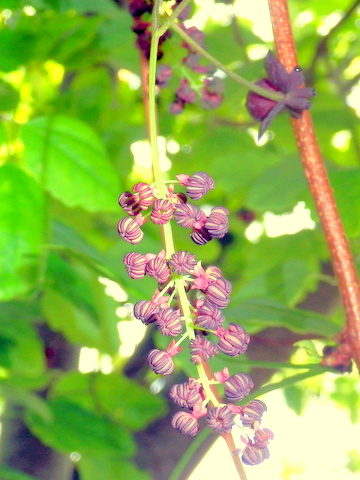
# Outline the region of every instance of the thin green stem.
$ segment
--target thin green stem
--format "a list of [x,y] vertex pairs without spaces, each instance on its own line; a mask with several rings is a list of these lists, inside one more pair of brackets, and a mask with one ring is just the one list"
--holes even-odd
[[195,50],[215,66],[221,70],[238,83],[248,89],[262,96],[279,102],[279,101],[283,100],[284,96],[281,92],[273,92],[269,90],[262,88],[254,83],[250,82],[234,72],[214,57],[203,48],[199,45],[177,24],[173,22],[170,27],[189,44]]
[[[179,301],[181,308],[182,314],[185,320],[186,331],[188,336],[189,340],[195,339],[195,332],[193,328],[193,324],[190,307],[189,301],[186,294],[184,282],[183,278],[179,278],[175,280],[176,287],[179,297]],[[209,382],[208,375],[207,377],[203,364],[196,365],[199,379],[203,386],[208,401],[210,401],[216,406],[220,405],[218,400],[211,389]]]
[[182,0],[181,2],[176,8],[173,12],[164,22],[154,33],[159,37],[163,35],[178,17],[181,13],[189,4],[192,0]]
[[[156,93],[156,80],[157,54],[158,52],[159,36],[153,35],[150,50],[148,88],[149,112],[149,136],[152,158],[152,165],[155,184],[160,198],[166,198],[166,188],[160,166],[158,144],[158,120],[155,91]],[[162,226],[162,232],[165,245],[166,257],[169,258],[175,251],[172,229],[170,223],[168,223]],[[159,25],[159,9],[161,0],[156,0],[154,6],[152,18],[153,26],[155,32]]]
[[[149,106],[149,132],[152,160],[152,165],[155,183],[160,198],[165,198],[165,186],[162,177],[162,173],[160,167],[158,145],[157,141],[158,135],[158,124],[156,102],[155,94],[157,57],[158,50],[159,38],[155,35],[153,35],[150,49],[149,68],[148,90]],[[156,30],[159,20],[158,10],[159,11],[160,0],[156,0],[154,6],[152,20],[154,29]]]
[[323,374],[327,371],[332,371],[334,370],[327,369],[320,365],[319,365],[317,369],[315,368],[299,374],[288,377],[283,380],[263,386],[246,397],[246,400],[240,403],[247,403],[251,400],[265,394],[275,390],[281,389],[298,382],[315,376]]

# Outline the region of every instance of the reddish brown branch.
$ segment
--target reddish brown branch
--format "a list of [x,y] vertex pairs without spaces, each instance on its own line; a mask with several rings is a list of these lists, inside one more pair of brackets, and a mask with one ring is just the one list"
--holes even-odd
[[[346,322],[344,331],[340,338],[340,342],[349,343],[351,353],[360,371],[360,293],[359,282],[350,249],[338,211],[314,131],[311,117],[309,112],[304,112],[300,119],[292,119],[292,124],[298,148],[310,188],[326,238],[345,310]],[[297,57],[286,0],[268,0],[274,35],[275,44],[279,59],[289,72],[298,64]]]

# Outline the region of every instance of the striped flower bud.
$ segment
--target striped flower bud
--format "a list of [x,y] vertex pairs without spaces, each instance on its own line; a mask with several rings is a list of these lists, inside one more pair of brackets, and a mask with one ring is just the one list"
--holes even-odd
[[128,215],[132,216],[136,215],[142,210],[137,198],[134,194],[128,191],[127,191],[123,193],[122,193],[119,198],[118,200],[119,204],[124,210]]
[[254,399],[247,404],[241,408],[240,418],[243,426],[250,427],[256,422],[261,422],[262,417],[263,413],[267,410],[265,403],[258,399]]
[[221,327],[217,329],[215,333],[220,339],[218,343],[218,347],[220,351],[230,356],[237,356],[244,353],[247,349],[250,338],[248,334],[241,325],[234,323],[230,323],[226,330]]
[[259,448],[253,445],[247,445],[242,455],[242,462],[246,465],[257,465],[261,463],[270,457],[270,453],[269,452],[268,447],[263,448]]
[[165,199],[158,199],[155,200],[150,218],[153,223],[161,225],[168,223],[171,219],[173,215],[174,211],[174,206],[169,200]]
[[230,401],[235,402],[239,401],[246,397],[250,392],[250,391],[254,386],[251,377],[244,373],[238,373],[238,374],[231,376],[223,382],[224,388],[224,394]]
[[204,400],[204,397],[202,385],[193,379],[189,379],[189,381],[185,383],[177,384],[173,385],[170,390],[169,393],[170,398],[178,405],[183,408],[192,408],[195,404],[200,403]]
[[171,276],[171,272],[169,268],[165,259],[161,257],[157,256],[148,261],[146,268],[146,273],[155,279],[161,284],[165,283],[169,280]]
[[222,277],[222,273],[219,267],[213,265],[208,267],[205,270],[205,274],[206,278],[210,281],[208,282],[211,283],[221,277]]
[[132,244],[136,244],[140,242],[144,235],[140,228],[138,221],[130,217],[126,217],[119,221],[118,228],[118,232],[121,237],[126,241]]
[[169,261],[170,266],[171,266],[173,271],[179,275],[192,274],[195,266],[197,263],[195,259],[195,255],[191,254],[186,251],[179,250],[179,251],[171,255],[171,259]]
[[137,196],[138,202],[142,210],[145,210],[153,203],[154,199],[154,194],[152,188],[146,183],[141,182],[136,184],[133,188],[133,192],[136,192]]
[[204,245],[209,242],[212,238],[210,234],[205,227],[200,227],[202,228],[193,228],[193,229],[190,234],[190,237],[195,244],[200,245]]
[[192,228],[196,225],[202,226],[203,222],[204,215],[199,208],[194,205],[190,203],[185,204],[177,204],[176,209],[174,215],[175,220],[177,224],[184,228]]
[[174,369],[174,363],[171,355],[167,351],[163,351],[156,349],[154,349],[149,352],[148,357],[148,363],[152,369],[156,374],[164,375],[168,375],[172,373]]
[[135,318],[139,320],[146,325],[147,325],[156,321],[156,315],[159,310],[159,306],[152,302],[144,300],[139,300],[134,306],[133,314]]
[[189,197],[194,200],[199,200],[211,190],[215,188],[215,183],[213,179],[205,172],[196,172],[190,177],[186,183],[186,192]]
[[211,236],[215,238],[223,238],[228,231],[228,216],[229,212],[226,208],[222,207],[216,207],[212,209],[212,210],[205,223],[205,227]]
[[270,429],[266,428],[262,428],[264,429],[259,429],[255,431],[253,443],[259,448],[265,448],[274,437],[273,433]]
[[203,361],[207,361],[211,358],[217,354],[217,346],[207,339],[201,335],[196,335],[196,338],[190,341],[190,347],[191,357],[190,359],[194,364],[199,365]]
[[196,315],[195,324],[207,330],[215,330],[221,326],[225,319],[221,312],[217,306],[207,301],[205,301],[201,307],[196,311]]
[[123,261],[128,274],[131,278],[135,279],[139,279],[145,277],[145,269],[147,261],[145,255],[136,252],[132,252],[125,255]]
[[212,429],[221,433],[229,433],[234,425],[234,418],[235,416],[227,406],[222,407],[218,406],[213,408],[207,412],[206,418],[207,424]]
[[166,336],[176,336],[180,334],[183,330],[183,322],[181,318],[179,309],[168,308],[166,309],[159,309],[156,315],[156,324],[161,333]]
[[206,300],[216,305],[220,308],[225,308],[229,304],[230,300],[230,294],[232,289],[231,284],[229,281],[221,277],[210,284],[206,292]]
[[181,433],[186,435],[193,436],[197,435],[200,430],[200,425],[196,416],[188,412],[180,411],[175,414],[172,418],[171,423],[173,427]]

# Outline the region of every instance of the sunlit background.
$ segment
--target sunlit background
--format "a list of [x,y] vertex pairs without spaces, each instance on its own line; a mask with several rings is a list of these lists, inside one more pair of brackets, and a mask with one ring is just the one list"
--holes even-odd
[[[360,424],[352,425],[348,410],[341,410],[329,400],[336,387],[334,382],[337,377],[331,373],[319,379],[313,379],[306,384],[309,400],[301,417],[289,408],[281,391],[272,392],[262,398],[269,408],[264,417],[264,425],[274,431],[275,438],[270,447],[271,458],[261,465],[247,468],[248,480],[320,480],[351,480],[358,477],[360,469],[359,441],[360,437]],[[236,1],[233,6],[218,4],[210,0],[197,0],[197,4],[201,7],[188,26],[194,24],[200,28],[210,17],[226,25],[233,13],[252,22],[254,31],[267,45],[252,45],[248,52],[250,59],[264,58],[272,38],[271,25],[268,15],[259,16],[259,12],[266,12],[267,0]],[[263,233],[270,237],[295,233],[305,229],[313,229],[315,225],[304,202],[300,202],[292,211],[280,216],[267,211],[262,219],[252,222],[245,233],[249,241],[256,242]],[[119,355],[124,358],[130,357],[143,337],[146,327],[138,320],[130,320],[132,305],[126,303],[126,294],[118,285],[105,278],[100,278],[109,294],[125,305],[117,310],[118,318],[127,320],[119,323],[119,333],[122,343]],[[238,478],[223,440],[219,439],[191,475],[189,480],[217,479],[234,480]],[[110,356],[102,355],[95,349],[83,348],[81,352],[79,370],[84,373],[98,370],[109,374],[113,369]],[[146,172],[151,176],[151,157],[149,147],[145,140],[131,144],[131,150],[134,157],[134,175],[141,171],[146,177]],[[161,136],[159,142],[162,168],[165,172],[172,167],[166,152],[175,153],[182,147],[174,141],[168,142]],[[331,141],[335,148],[346,152],[352,133],[345,129],[335,133]],[[318,29],[319,35],[325,35],[341,16],[341,11],[336,11],[324,18]],[[353,87],[346,100],[356,111],[360,118],[360,83]],[[140,79],[130,72],[121,69],[117,75],[135,89],[140,87]],[[305,10],[294,19],[294,25],[302,26],[314,20],[311,10]],[[47,67],[50,75],[60,83],[63,73],[61,66],[48,61]],[[25,101],[16,121],[21,123],[27,120],[27,109]],[[14,84],[21,82],[21,71],[8,74]],[[353,388],[360,394],[360,383],[354,374]],[[359,69],[360,57],[356,57],[349,68]],[[33,15],[35,11],[32,7],[24,7],[27,15]],[[76,461],[76,452],[71,458]],[[263,142],[268,141],[265,134]],[[1,14],[6,17],[6,10]]]

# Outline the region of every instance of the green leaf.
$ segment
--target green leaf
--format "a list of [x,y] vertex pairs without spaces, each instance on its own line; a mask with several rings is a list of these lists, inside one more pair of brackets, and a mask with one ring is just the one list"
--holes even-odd
[[139,430],[145,427],[153,420],[166,413],[165,403],[163,398],[150,393],[148,390],[137,383],[122,376],[117,373],[105,374],[98,373],[82,374],[78,372],[70,372],[58,380],[54,385],[51,391],[51,395],[58,397],[71,399],[84,408],[93,411],[99,409],[110,418],[130,429],[135,430]]
[[[301,200],[303,199],[307,186],[303,171],[300,162],[294,157],[283,163],[268,170],[259,176],[253,183],[249,190],[248,195],[245,201],[248,208],[253,209],[258,212],[270,211],[276,213],[282,213],[291,209]],[[278,194],[281,190],[281,195]]]
[[308,397],[306,390],[302,386],[295,385],[290,385],[284,388],[284,394],[287,405],[299,416],[304,412],[305,407],[307,403]]
[[[88,346],[97,348],[112,355],[117,353],[119,348],[119,338],[117,326],[119,319],[116,314],[117,302],[111,297],[105,293],[105,287],[99,282],[98,274],[80,265],[73,264],[53,253],[48,257],[48,283],[52,288],[47,290],[42,299],[43,308],[49,322],[54,329],[62,332],[70,341],[83,343]],[[60,306],[65,310],[56,310]]]
[[81,207],[90,212],[105,211],[118,211],[117,199],[120,191],[118,174],[109,161],[105,148],[97,134],[85,123],[77,119],[66,116],[58,116],[54,117],[38,117],[23,125],[21,131],[21,137],[24,144],[24,160],[26,167],[39,182],[44,182],[46,189],[56,198],[69,207]]
[[318,352],[316,347],[313,341],[309,340],[301,340],[297,342],[293,345],[304,349],[309,357],[314,358],[318,360],[320,360],[322,357]]
[[77,465],[80,473],[81,480],[92,480],[96,479],[107,480],[118,480],[122,479],[141,480],[151,480],[152,478],[149,474],[139,469],[132,463],[118,459],[95,459],[82,456]]
[[9,467],[3,466],[0,465],[0,478],[3,480],[39,480],[37,477],[31,476],[24,473],[20,471],[13,469]]
[[226,316],[228,320],[242,324],[250,333],[255,333],[260,330],[269,326],[273,327],[278,326],[282,326],[287,328],[292,331],[299,333],[309,333],[322,336],[331,337],[338,331],[338,324],[332,323],[332,319],[317,313],[288,307],[278,302],[273,301],[269,299],[254,298],[244,301],[237,302],[232,302],[226,310]]
[[19,101],[19,95],[18,91],[13,88],[10,84],[2,80],[0,82],[0,111],[5,112],[13,110],[17,105]]
[[[14,383],[12,378],[4,379],[5,380],[0,379],[0,390],[2,395],[14,405],[18,405],[26,409],[27,411],[40,416],[45,421],[49,421],[51,418],[51,413],[44,399],[37,394],[30,392],[23,384],[19,385],[16,385],[16,378]],[[46,384],[38,384],[35,388],[44,389]]]
[[336,378],[335,383],[334,391],[329,396],[338,404],[340,408],[347,410],[350,417],[352,423],[355,424],[359,421],[360,403],[360,395],[358,391],[358,378],[355,374],[350,376],[343,376]]
[[344,226],[346,233],[351,237],[357,237],[360,233],[360,191],[359,187],[360,183],[360,169],[350,169],[344,171],[332,172],[330,175],[331,184],[334,190],[335,198]]
[[134,453],[135,447],[131,437],[128,432],[103,416],[85,410],[73,402],[62,399],[54,399],[47,402],[49,408],[52,416],[52,421],[46,421],[39,415],[32,413],[27,413],[25,419],[27,424],[33,433],[43,442],[47,445],[55,449],[67,453],[76,452],[94,458],[121,458],[130,456]]
[[[18,29],[0,28],[0,49],[1,53],[0,60],[0,70],[4,72],[10,72],[17,69],[19,66],[27,63],[31,57],[33,52],[36,38],[32,33],[24,32]],[[12,2],[15,8],[15,1]]]
[[360,454],[358,450],[354,449],[347,452],[348,456],[348,462],[346,466],[352,473],[360,472]]
[[17,167],[9,164],[0,167],[0,252],[0,300],[8,300],[25,295],[35,288],[40,272],[41,265],[39,261],[44,232],[44,206],[42,192],[34,180]]
[[0,322],[0,341],[5,349],[2,353],[2,357],[0,357],[0,364],[1,364],[1,358],[6,361],[2,365],[10,370],[15,376],[35,378],[43,374],[45,369],[45,358],[42,344],[34,328],[25,321],[14,318],[10,319],[2,318]]

